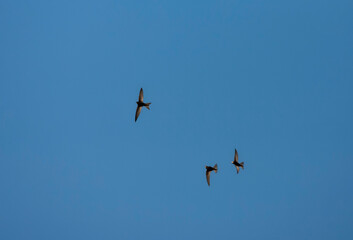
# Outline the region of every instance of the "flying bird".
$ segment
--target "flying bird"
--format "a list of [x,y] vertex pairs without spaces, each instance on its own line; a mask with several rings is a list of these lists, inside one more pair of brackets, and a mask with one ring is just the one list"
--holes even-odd
[[136,122],[140,114],[142,107],[145,107],[150,110],[149,105],[152,103],[144,103],[143,100],[144,96],[143,95],[143,91],[142,87],[139,94],[139,98],[137,103],[137,107],[135,117],[135,122]]
[[216,163],[213,167],[209,166],[205,166],[206,170],[206,177],[208,185],[210,186],[210,175],[212,171],[216,171],[214,172],[217,173],[218,168]]
[[239,168],[240,166],[243,170],[244,168],[244,162],[239,163],[238,160],[238,153],[236,149],[235,148],[235,152],[234,161],[232,161],[232,164],[234,164],[237,170],[237,175],[239,172]]

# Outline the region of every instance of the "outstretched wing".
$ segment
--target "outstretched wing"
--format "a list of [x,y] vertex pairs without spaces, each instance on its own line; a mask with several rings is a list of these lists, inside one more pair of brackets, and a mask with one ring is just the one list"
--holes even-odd
[[237,175],[239,172],[239,167],[235,165],[237,171]]
[[210,175],[211,171],[206,171],[206,177],[208,185],[209,187],[210,185]]
[[141,87],[139,95],[139,101],[142,102],[143,102],[143,98],[144,98],[143,94],[143,90]]
[[235,150],[234,161],[237,162],[238,162],[238,153],[236,149]]
[[140,114],[142,107],[138,106],[137,107],[135,117],[135,122],[136,122]]

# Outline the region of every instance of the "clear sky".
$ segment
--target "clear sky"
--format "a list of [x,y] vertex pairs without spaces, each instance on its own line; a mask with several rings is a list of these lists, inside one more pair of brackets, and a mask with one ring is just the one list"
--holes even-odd
[[[56,1],[48,0],[25,1],[1,0],[0,8],[0,240],[122,239],[353,239],[353,14],[353,1],[301,0],[292,1],[272,0],[205,0],[201,1],[69,0]],[[152,102],[150,111],[144,108],[136,124],[134,118],[139,91],[142,86],[146,102]],[[237,175],[233,164],[234,147],[238,149],[240,161],[245,161],[245,169]],[[211,186],[206,185],[205,166],[216,164],[219,168],[218,174],[211,174]]]

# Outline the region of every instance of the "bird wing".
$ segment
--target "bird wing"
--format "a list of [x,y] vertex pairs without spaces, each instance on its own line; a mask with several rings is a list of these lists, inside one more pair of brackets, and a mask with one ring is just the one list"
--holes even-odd
[[210,171],[207,170],[206,173],[206,177],[208,185],[210,186]]
[[237,162],[238,162],[238,153],[236,149],[235,150],[234,161]]
[[237,171],[237,175],[239,172],[239,167],[235,165]]
[[143,98],[144,98],[143,94],[143,90],[141,87],[139,95],[139,101],[142,102],[143,102]]
[[135,117],[135,122],[136,122],[140,114],[142,107],[138,106],[137,107]]

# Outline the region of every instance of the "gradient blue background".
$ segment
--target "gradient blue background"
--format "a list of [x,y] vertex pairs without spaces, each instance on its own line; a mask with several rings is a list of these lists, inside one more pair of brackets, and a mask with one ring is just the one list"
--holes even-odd
[[[0,8],[0,239],[231,239],[353,239],[353,94],[353,1],[301,0],[295,1],[225,0],[187,1],[161,1],[107,0],[25,1],[1,0]],[[150,112],[144,108],[136,124],[134,118],[138,93],[143,86],[146,100],[152,102]],[[245,161],[245,169],[237,175],[231,163],[236,146],[241,161]],[[204,165],[219,165],[219,173],[211,175],[211,187],[207,187]]]

